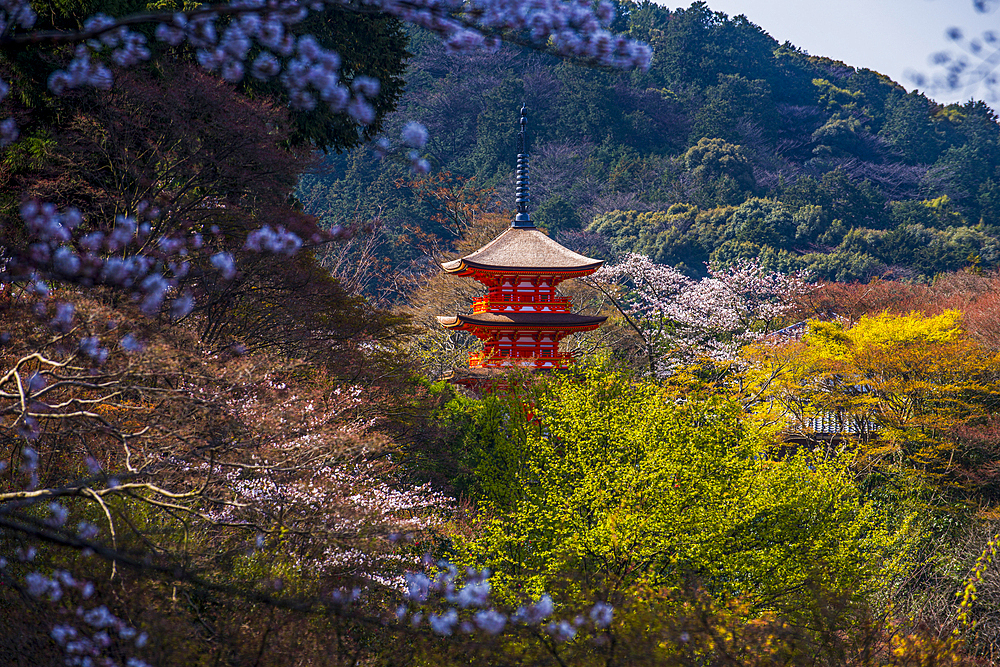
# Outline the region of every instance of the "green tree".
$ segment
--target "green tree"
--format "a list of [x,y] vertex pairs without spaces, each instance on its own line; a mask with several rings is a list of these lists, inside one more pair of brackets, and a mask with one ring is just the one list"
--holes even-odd
[[944,140],[943,135],[937,130],[931,114],[932,104],[917,90],[896,98],[887,110],[886,119],[878,135],[889,141],[897,151],[901,153],[906,161],[911,164],[932,164],[937,158]]
[[730,218],[724,239],[732,238],[741,242],[748,242],[771,246],[776,248],[785,247],[796,234],[796,226],[790,210],[779,201],[754,198],[747,201],[734,209]]
[[833,115],[825,124],[812,133],[811,139],[817,144],[812,153],[819,158],[830,157],[842,157],[856,154],[861,148],[861,139],[859,135],[862,129],[861,121],[851,116],[843,117],[839,113]]
[[691,131],[691,139],[696,140],[705,137],[720,137],[728,141],[737,142],[741,139],[738,129],[738,123],[749,123],[760,129],[765,139],[772,140],[777,132],[779,118],[771,97],[771,88],[766,80],[749,80],[739,75],[720,75],[718,84],[707,88],[704,93],[704,101],[694,116]]
[[538,224],[544,228],[550,236],[555,237],[559,232],[579,230],[581,225],[579,216],[570,204],[562,197],[557,195],[540,203],[534,216]]
[[[773,51],[777,43],[758,26],[754,25],[743,15],[731,18],[720,12],[713,12],[705,2],[699,1],[686,8],[669,13],[670,19],[665,28],[653,34],[650,39],[655,55],[651,70],[663,83],[677,85],[693,83],[703,88],[717,83],[719,74],[728,75],[738,74],[752,80],[766,78],[773,70]],[[641,20],[649,15],[639,14],[635,20]]]
[[509,600],[548,589],[568,571],[579,574],[564,592],[568,597],[593,595],[595,591],[626,590],[644,581],[659,585],[676,584],[693,577],[722,598],[741,596],[757,609],[780,609],[795,615],[808,608],[807,582],[826,590],[846,590],[862,596],[902,573],[906,563],[907,521],[888,514],[860,492],[842,460],[818,460],[806,454],[776,458],[768,455],[763,438],[742,423],[739,405],[721,399],[676,401],[657,386],[594,371],[582,377],[554,379],[543,386],[530,407],[535,420],[527,429],[517,485],[521,496],[511,509],[484,511],[482,531],[458,546],[465,559],[496,569],[494,583]]
[[[380,93],[373,101],[375,116],[371,124],[363,126],[322,104],[310,111],[290,109],[291,130],[287,140],[294,145],[304,145],[324,151],[341,151],[361,145],[377,136],[387,115],[395,108],[403,89],[403,75],[408,57],[406,36],[398,19],[379,13],[361,13],[330,5],[324,15],[313,14],[294,26],[291,31],[295,36],[311,34],[322,47],[335,50],[343,60],[341,75],[348,82],[359,76],[370,76],[380,80]],[[5,53],[2,58],[3,68],[17,74],[17,95],[34,116],[34,122],[26,127],[29,133],[41,127],[63,124],[71,115],[66,102],[55,101],[46,88],[47,77],[60,66],[50,55],[39,49],[28,48]],[[85,20],[98,13],[121,16],[147,11],[180,11],[191,7],[182,0],[114,0],[110,2],[90,0],[56,1],[45,3],[34,29],[78,30]],[[238,86],[239,91],[253,99],[278,102],[285,107],[289,102],[287,93],[276,79],[264,82],[247,76]],[[179,56],[193,63],[196,59],[193,48],[172,49],[153,39],[154,24],[137,27],[146,37],[156,59],[168,53],[173,57]],[[259,50],[255,48],[249,55],[254,58]]]
[[756,187],[751,163],[742,147],[730,143],[720,138],[702,138],[683,155],[684,163],[695,189],[694,202],[706,209],[714,205],[734,205],[745,200]]

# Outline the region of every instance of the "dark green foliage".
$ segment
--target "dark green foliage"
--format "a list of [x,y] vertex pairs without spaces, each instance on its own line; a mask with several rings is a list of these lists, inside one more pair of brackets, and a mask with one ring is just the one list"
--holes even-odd
[[[731,19],[724,14],[712,11],[705,2],[695,2],[689,9],[670,12],[664,8],[658,11],[669,16],[661,29],[648,31],[650,44],[656,53],[650,75],[674,86],[694,85],[704,87],[716,85],[719,75],[742,75],[749,79],[765,79],[774,73],[773,49],[778,45],[772,38],[742,15]],[[650,20],[654,12],[650,2],[643,2],[648,13],[633,18],[634,22],[644,19]],[[639,34],[646,32],[640,29]]]
[[982,218],[984,221],[989,220],[992,225],[1000,224],[1000,184],[994,179],[990,179],[981,184],[977,202],[979,205]]
[[884,138],[891,143],[908,164],[926,164],[935,162],[944,142],[943,134],[938,131],[927,109],[927,100],[915,91],[899,97],[887,112],[880,134]]
[[747,201],[734,210],[729,223],[726,236],[727,241],[731,238],[741,242],[748,242],[777,247],[785,246],[794,237],[795,229],[790,211],[782,203],[771,200],[752,199]]
[[843,282],[866,281],[885,272],[885,265],[870,255],[863,253],[837,250],[831,253],[811,253],[802,256],[800,260],[811,275],[819,278]]
[[[427,386],[426,402],[415,407],[414,414],[418,416],[411,424],[397,417],[386,420],[386,429],[404,444],[400,454],[412,476],[422,482],[429,480],[454,496],[497,509],[508,509],[520,498],[520,490],[516,482],[524,456],[525,429],[532,417],[523,391],[504,389],[496,392],[486,391],[478,398],[471,398],[448,383],[441,382]],[[525,379],[514,376],[515,384]]]
[[720,204],[737,204],[745,199],[755,188],[752,166],[743,148],[729,143],[719,138],[703,138],[684,154],[684,163],[691,182],[701,195],[696,202],[703,205]]
[[[895,273],[928,275],[965,266],[968,253],[978,255],[983,269],[995,266],[996,231],[1000,218],[1000,129],[995,114],[981,101],[943,107],[876,72],[805,53],[789,44],[781,45],[744,17],[729,17],[698,1],[686,9],[670,10],[650,2],[627,3],[617,25],[630,36],[647,41],[655,50],[650,72],[626,74],[574,68],[549,57],[509,48],[464,59],[441,53],[439,45],[418,30],[409,34],[414,55],[398,114],[387,121],[389,139],[410,118],[426,123],[433,137],[426,151],[434,167],[497,189],[504,205],[512,207],[518,107],[523,101],[529,107],[529,150],[540,169],[532,174],[533,202],[539,223],[554,235],[582,228],[591,234],[571,237],[588,247],[598,247],[602,237],[616,253],[641,252],[696,274],[710,258],[764,256],[776,266],[811,268],[818,278],[877,275],[890,266]],[[380,212],[390,240],[385,249],[395,263],[418,260],[423,251],[405,240],[415,230],[452,242],[434,225],[432,212],[392,183],[406,175],[399,160],[378,161],[365,151],[346,156],[329,156],[325,175],[308,178],[300,192],[309,211],[325,215],[331,225]],[[779,213],[732,215],[740,207],[765,200]],[[679,204],[693,207],[684,217],[670,211]],[[905,225],[924,229],[878,235]],[[860,237],[873,238],[864,250],[853,247]],[[944,210],[928,206],[947,195]],[[859,231],[840,247],[851,230]]]
[[579,216],[570,204],[560,196],[555,196],[545,201],[538,207],[536,212],[533,216],[537,225],[542,227],[552,236],[556,236],[558,232],[578,230],[580,226]]
[[703,137],[721,137],[729,141],[740,141],[739,123],[749,123],[762,130],[762,136],[773,140],[778,127],[778,114],[771,96],[771,88],[767,81],[761,79],[749,80],[737,74],[720,76],[718,85],[707,87],[704,93],[704,102],[694,115],[691,136],[693,140]]

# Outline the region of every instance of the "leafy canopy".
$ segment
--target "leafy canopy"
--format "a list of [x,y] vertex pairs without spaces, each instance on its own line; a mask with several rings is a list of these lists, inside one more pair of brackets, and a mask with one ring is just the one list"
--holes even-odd
[[659,585],[677,585],[693,577],[718,596],[744,596],[759,608],[803,609],[809,605],[802,593],[806,585],[864,593],[877,583],[900,573],[905,565],[908,520],[890,515],[858,490],[843,459],[819,460],[806,453],[775,459],[767,453],[761,439],[743,425],[738,404],[719,398],[676,402],[656,385],[633,382],[620,374],[594,372],[582,378],[561,378],[543,386],[532,408],[537,423],[526,431],[516,486],[521,496],[509,510],[494,506],[485,511],[482,532],[459,546],[465,558],[497,569],[494,581],[503,594],[516,597],[522,590],[536,595],[570,570],[583,574],[572,595],[594,595],[593,589],[622,590],[644,581]]
[[956,341],[960,334],[961,313],[956,310],[947,310],[936,316],[926,317],[916,312],[905,315],[892,314],[887,311],[873,316],[863,315],[854,326],[846,327],[840,322],[811,322],[806,342],[818,353],[834,359],[845,361],[867,352],[878,351],[886,352],[897,348],[929,343],[946,343]]

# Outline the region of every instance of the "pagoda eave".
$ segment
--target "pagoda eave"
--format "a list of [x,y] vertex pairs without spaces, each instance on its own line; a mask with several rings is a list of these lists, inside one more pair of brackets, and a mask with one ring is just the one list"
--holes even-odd
[[589,275],[601,267],[604,261],[597,261],[591,264],[572,267],[548,267],[541,269],[537,267],[519,266],[501,266],[481,264],[466,260],[464,258],[441,264],[442,270],[447,273],[461,277],[480,275],[510,275],[539,274],[555,276],[565,279]]
[[505,314],[485,313],[474,315],[438,316],[437,320],[444,328],[472,330],[477,329],[501,329],[506,330],[511,328],[575,332],[595,329],[607,320],[607,316],[586,316],[569,313],[522,313]]

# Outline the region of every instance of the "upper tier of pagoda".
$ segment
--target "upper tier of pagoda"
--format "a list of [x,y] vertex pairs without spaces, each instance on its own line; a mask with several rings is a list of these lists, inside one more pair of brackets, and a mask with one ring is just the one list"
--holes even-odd
[[568,277],[591,274],[604,262],[571,251],[546,235],[535,227],[516,227],[512,226],[488,244],[466,256],[440,265],[445,272],[459,276],[473,276],[491,273],[524,273],[537,272],[559,274]]
[[528,156],[525,146],[526,108],[521,109],[517,177],[517,213],[510,228],[486,245],[471,254],[442,264],[442,271],[453,275],[473,278],[487,286],[487,293],[474,302],[472,314],[437,317],[444,328],[469,331],[483,341],[483,352],[470,354],[470,368],[485,370],[516,366],[537,369],[565,368],[574,361],[572,355],[559,350],[559,342],[568,334],[597,328],[607,318],[572,313],[569,298],[557,296],[556,287],[562,280],[589,275],[598,269],[603,262],[569,250],[536,228],[529,212],[529,185]]

